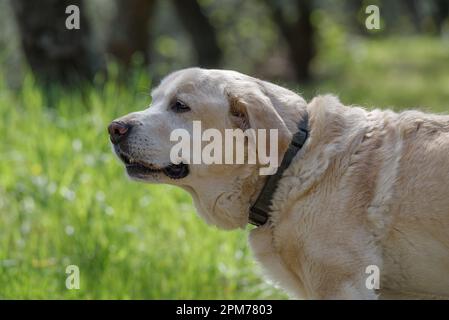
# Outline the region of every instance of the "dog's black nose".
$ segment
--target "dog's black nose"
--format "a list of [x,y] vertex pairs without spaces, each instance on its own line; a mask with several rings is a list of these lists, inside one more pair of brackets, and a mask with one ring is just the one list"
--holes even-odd
[[114,121],[108,126],[108,130],[110,137],[110,139],[113,144],[117,144],[119,143],[129,134],[131,127],[129,124],[119,121]]

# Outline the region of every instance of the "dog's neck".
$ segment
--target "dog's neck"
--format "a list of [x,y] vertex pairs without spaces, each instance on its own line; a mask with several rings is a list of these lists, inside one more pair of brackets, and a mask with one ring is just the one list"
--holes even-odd
[[276,173],[266,178],[265,182],[258,194],[257,198],[251,207],[249,213],[249,223],[258,226],[264,225],[269,219],[270,215],[272,198],[277,188],[279,182],[282,178],[284,171],[288,168],[298,152],[304,145],[309,135],[308,115],[305,111],[298,124],[298,130],[293,134],[292,139],[288,147],[283,156],[282,161],[277,169]]
[[278,187],[273,197],[273,204],[270,219],[270,225],[278,225],[292,197],[297,199],[308,193],[313,188],[318,188],[323,179],[340,179],[332,174],[336,165],[340,166],[348,162],[350,158],[359,146],[368,127],[364,126],[353,127],[354,122],[361,124],[366,123],[366,110],[359,107],[346,107],[335,97],[327,95],[314,98],[307,107],[309,118],[310,136],[306,145],[300,152],[300,157],[292,163],[285,173],[295,181],[295,192],[291,193],[292,179],[281,179]]

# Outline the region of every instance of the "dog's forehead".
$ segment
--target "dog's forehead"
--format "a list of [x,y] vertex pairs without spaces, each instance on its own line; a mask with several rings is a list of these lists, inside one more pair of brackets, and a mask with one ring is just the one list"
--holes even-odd
[[189,69],[186,69],[174,72],[166,76],[160,83],[152,92],[153,99],[156,99],[169,96],[173,96],[179,93],[186,92],[188,93],[194,91],[198,83],[205,80],[203,79],[207,76],[204,70],[197,68],[193,68]]
[[224,88],[235,76],[240,74],[234,71],[210,69],[190,68],[177,71],[166,76],[161,82],[158,87],[153,90],[151,94],[154,102],[170,101],[177,98],[186,99],[191,101],[210,102],[218,104],[223,104],[226,99],[224,92]]

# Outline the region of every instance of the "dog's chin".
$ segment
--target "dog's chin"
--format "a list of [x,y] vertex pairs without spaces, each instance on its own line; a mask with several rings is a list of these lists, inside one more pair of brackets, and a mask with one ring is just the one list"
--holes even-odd
[[125,164],[127,173],[130,177],[139,180],[143,180],[148,181],[157,180],[163,175],[169,178],[174,180],[178,180],[186,177],[189,173],[189,168],[187,164],[179,163],[181,164],[171,164],[162,167],[158,167],[154,165],[150,165],[138,163]]

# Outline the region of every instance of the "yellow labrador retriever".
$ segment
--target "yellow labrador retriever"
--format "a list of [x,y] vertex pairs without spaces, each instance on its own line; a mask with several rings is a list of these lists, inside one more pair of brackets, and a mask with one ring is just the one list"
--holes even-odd
[[172,131],[180,127],[191,133],[194,120],[200,121],[203,129],[214,128],[221,132],[234,128],[278,129],[278,158],[284,159],[300,123],[307,124],[307,138],[290,157],[291,163],[285,166],[269,196],[270,204],[266,219],[250,232],[250,245],[255,256],[269,276],[294,297],[313,299],[439,298],[449,298],[449,116],[427,114],[416,111],[398,113],[343,105],[334,96],[318,96],[308,103],[297,94],[279,86],[232,71],[191,68],[172,73],[152,92],[152,106],[144,111],[129,114],[112,122],[109,131],[115,151],[124,163],[129,177],[145,182],[175,184],[190,193],[199,214],[209,223],[225,229],[242,228],[250,221],[250,210],[270,178],[259,173],[260,164],[175,164],[170,159],[170,150],[177,143],[170,138]]

